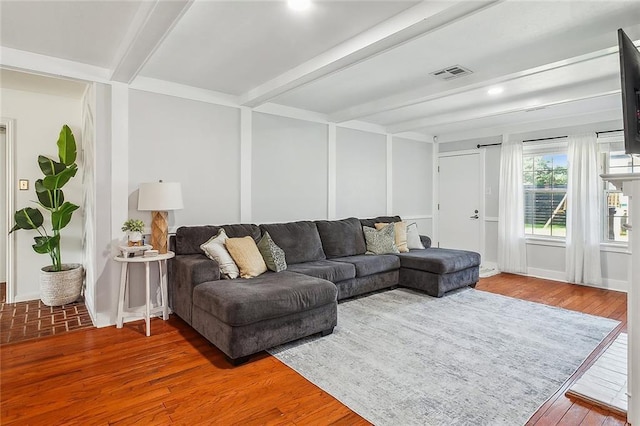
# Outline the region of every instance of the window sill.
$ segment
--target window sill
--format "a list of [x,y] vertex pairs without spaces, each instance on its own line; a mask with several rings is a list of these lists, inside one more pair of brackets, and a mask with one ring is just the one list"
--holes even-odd
[[531,236],[525,236],[526,244],[533,245],[537,245],[559,247],[566,247],[566,243],[564,238],[557,237]]
[[[533,245],[566,248],[566,241],[561,238],[544,237],[532,236],[526,236],[525,239],[527,245]],[[603,252],[610,252],[615,253],[630,254],[629,249],[627,243],[600,243],[600,250]]]
[[610,252],[617,253],[630,254],[630,251],[627,243],[601,243],[600,246],[600,250],[604,252]]

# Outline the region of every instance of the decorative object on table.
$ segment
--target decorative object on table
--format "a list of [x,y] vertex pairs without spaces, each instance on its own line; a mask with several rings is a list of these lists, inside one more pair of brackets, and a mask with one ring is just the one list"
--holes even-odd
[[143,246],[143,241],[144,221],[137,219],[129,219],[125,221],[121,229],[122,231],[127,232],[129,246]]
[[157,250],[151,249],[149,250],[144,251],[143,256],[146,257],[151,257],[158,256],[159,254],[159,252]]
[[145,251],[152,249],[152,245],[131,246],[127,245],[125,246],[123,245],[118,248],[122,252],[122,257],[132,257],[140,255],[143,255]]
[[168,231],[168,223],[167,221],[168,211],[182,209],[183,205],[181,186],[180,183],[159,181],[152,183],[141,183],[138,196],[138,210],[152,212],[151,238],[151,245],[161,254],[167,253],[168,249],[167,239]]
[[41,269],[40,285],[41,301],[48,306],[60,306],[74,301],[81,295],[83,280],[83,269],[81,264],[65,264],[61,263],[60,240],[60,230],[69,224],[73,213],[79,206],[66,200],[61,188],[77,173],[78,167],[75,162],[77,153],[75,139],[71,130],[67,125],[63,125],[57,142],[59,162],[42,155],[38,155],[38,164],[45,178],[36,180],[34,185],[39,205],[50,213],[52,230],[50,235],[43,226],[44,220],[42,212],[37,208],[26,207],[14,213],[15,224],[10,232],[21,229],[38,231],[38,235],[34,237],[33,250],[40,254],[49,254],[52,264]]

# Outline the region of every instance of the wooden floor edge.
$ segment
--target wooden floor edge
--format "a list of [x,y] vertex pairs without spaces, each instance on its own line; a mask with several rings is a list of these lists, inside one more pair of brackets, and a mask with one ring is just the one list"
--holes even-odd
[[617,407],[610,405],[589,397],[578,392],[572,390],[568,390],[565,394],[567,397],[579,400],[598,407],[602,409],[610,412],[621,417],[626,418],[628,412]]

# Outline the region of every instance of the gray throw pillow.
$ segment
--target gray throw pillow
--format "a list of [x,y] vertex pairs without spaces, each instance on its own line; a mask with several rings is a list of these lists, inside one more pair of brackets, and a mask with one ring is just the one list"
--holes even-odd
[[365,226],[363,228],[366,244],[366,254],[381,254],[400,253],[395,243],[395,234],[393,226],[386,226],[379,230]]
[[270,236],[268,232],[265,232],[263,236],[257,244],[259,250],[266,264],[268,269],[275,272],[279,272],[287,269],[287,267],[284,250],[277,246]]

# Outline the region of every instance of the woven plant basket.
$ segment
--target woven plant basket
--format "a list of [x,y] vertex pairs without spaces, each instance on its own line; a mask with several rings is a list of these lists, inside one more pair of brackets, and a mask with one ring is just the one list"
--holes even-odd
[[59,306],[71,303],[78,299],[82,291],[83,277],[83,267],[79,264],[62,264],[62,271],[53,271],[53,266],[46,266],[41,269],[40,280],[40,293],[42,302],[48,306]]

